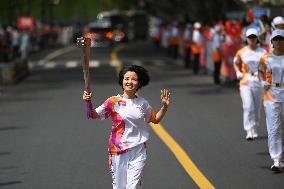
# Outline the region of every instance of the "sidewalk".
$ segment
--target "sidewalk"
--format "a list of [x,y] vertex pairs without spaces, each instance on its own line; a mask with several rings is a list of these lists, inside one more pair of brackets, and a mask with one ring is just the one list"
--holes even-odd
[[6,85],[15,84],[22,79],[26,77],[29,73],[29,71],[27,61],[22,60],[18,58],[10,62],[0,62],[0,85]]
[[53,46],[55,47],[46,48],[39,51],[30,53],[27,60],[23,60],[19,58],[15,58],[15,59],[9,62],[0,62],[0,85],[12,85],[17,83],[23,79],[28,76],[30,71],[28,66],[28,62],[31,61],[40,59],[46,55],[58,49],[62,48],[62,46]]

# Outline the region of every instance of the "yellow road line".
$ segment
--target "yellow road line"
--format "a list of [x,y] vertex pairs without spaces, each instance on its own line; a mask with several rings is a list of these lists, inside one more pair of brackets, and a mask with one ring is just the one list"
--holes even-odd
[[122,45],[118,45],[118,47],[117,45],[111,53],[111,60],[116,62],[115,66],[115,70],[118,77],[120,71],[122,68],[122,64],[119,60],[117,55],[118,51],[122,49],[123,47]]
[[151,127],[154,131],[168,147],[172,152],[183,167],[187,173],[199,187],[199,188],[204,189],[215,189],[215,188],[210,182],[201,172],[189,157],[186,153],[181,147],[170,135],[162,126],[161,124],[156,124],[150,123]]

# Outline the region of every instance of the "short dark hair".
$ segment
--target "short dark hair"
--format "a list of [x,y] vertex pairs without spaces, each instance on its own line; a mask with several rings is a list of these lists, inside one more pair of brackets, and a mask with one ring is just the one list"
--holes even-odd
[[132,66],[127,66],[122,68],[122,69],[119,73],[119,85],[123,87],[123,83],[124,75],[129,71],[134,72],[136,73],[138,77],[138,81],[139,85],[138,89],[147,85],[149,84],[150,78],[148,74],[148,71],[144,68],[140,66],[134,65],[130,65]]

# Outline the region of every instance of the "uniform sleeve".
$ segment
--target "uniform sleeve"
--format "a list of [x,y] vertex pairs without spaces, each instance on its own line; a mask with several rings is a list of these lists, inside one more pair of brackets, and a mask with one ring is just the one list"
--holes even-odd
[[265,73],[265,72],[267,68],[267,66],[265,62],[265,56],[262,56],[260,59],[259,65],[258,66],[258,70],[264,73]]
[[260,60],[258,70],[264,74],[263,79],[264,80],[268,82],[268,83],[272,83],[272,74],[270,70],[269,72],[269,65],[267,59],[271,56],[268,54],[264,55],[263,55]]
[[242,61],[240,53],[240,51],[238,51],[235,56],[233,60],[233,63],[236,64],[240,64]]
[[145,121],[148,123],[152,122],[156,120],[156,112],[154,110],[147,101],[146,101],[144,105],[145,109],[144,108],[145,113],[144,111],[145,119]]
[[112,98],[108,98],[104,103],[95,109],[95,110],[98,114],[99,115],[99,119],[102,120],[107,119],[112,113],[113,106],[113,102]]

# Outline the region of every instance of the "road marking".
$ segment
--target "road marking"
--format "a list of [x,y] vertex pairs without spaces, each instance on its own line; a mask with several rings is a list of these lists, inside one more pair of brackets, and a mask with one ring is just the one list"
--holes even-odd
[[120,60],[117,60],[115,59],[110,61],[110,66],[115,67],[120,65],[121,64],[122,64]]
[[100,62],[97,60],[90,60],[89,65],[91,68],[96,68],[100,66]]
[[63,54],[74,50],[75,49],[77,48],[73,46],[69,46],[71,47],[67,47],[59,49],[49,54],[43,58],[40,62],[40,64],[44,64],[44,63],[49,61],[57,57],[58,56],[62,55]]
[[150,123],[150,125],[153,130],[168,147],[172,152],[183,167],[187,173],[199,187],[199,188],[204,189],[215,189],[215,188],[210,182],[202,173],[197,167],[187,154],[182,148],[170,135],[162,126],[161,124],[154,124]]
[[118,51],[122,49],[123,47],[123,45],[118,45],[118,47],[117,45],[111,53],[111,65],[115,67],[116,74],[118,77],[120,70],[121,72],[122,66],[122,62],[119,60],[117,55]]
[[166,63],[162,60],[155,60],[154,63],[154,65],[159,66],[164,66],[165,64]]
[[136,65],[141,66],[143,65],[142,61],[138,60],[134,60],[133,59],[132,64]]
[[67,61],[66,64],[66,68],[74,68],[78,66],[79,64],[79,62],[77,61]]
[[48,63],[44,64],[44,67],[48,69],[50,69],[55,68],[56,64],[55,62],[46,62]]

